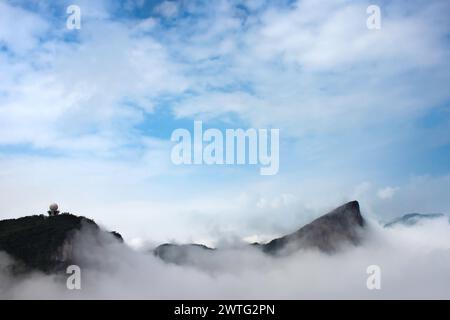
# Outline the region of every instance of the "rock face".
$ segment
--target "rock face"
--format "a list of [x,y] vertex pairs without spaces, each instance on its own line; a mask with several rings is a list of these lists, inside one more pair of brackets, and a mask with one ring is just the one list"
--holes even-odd
[[[83,227],[92,228],[98,232],[102,232],[94,221],[86,218],[77,216],[70,214],[63,214],[49,217],[41,215],[29,216],[17,219],[12,219],[0,221],[0,251],[4,251],[17,260],[20,265],[20,269],[36,269],[46,272],[50,272],[62,270],[67,265],[72,264],[73,260],[72,249],[72,242],[74,234]],[[114,237],[120,241],[123,241],[119,233],[112,233]]]
[[[304,226],[294,233],[275,239],[266,244],[254,243],[250,245],[259,249],[268,254],[275,255],[288,254],[301,249],[316,248],[323,252],[331,253],[335,251],[342,245],[348,243],[355,245],[359,244],[361,232],[365,223],[360,211],[359,204],[356,200],[343,205],[324,215]],[[158,247],[154,250],[154,254],[167,262],[179,264],[189,264],[192,259],[188,259],[194,255],[210,255],[214,250],[203,245],[191,244],[183,245],[169,244],[165,244]]]
[[344,243],[358,244],[360,240],[360,233],[365,223],[360,211],[359,203],[356,200],[343,205],[324,215],[304,226],[297,231],[293,233],[280,238],[275,239],[266,244],[260,245],[263,251],[270,254],[275,254],[290,253],[299,249],[312,248],[316,248],[324,252],[330,253],[335,251]]

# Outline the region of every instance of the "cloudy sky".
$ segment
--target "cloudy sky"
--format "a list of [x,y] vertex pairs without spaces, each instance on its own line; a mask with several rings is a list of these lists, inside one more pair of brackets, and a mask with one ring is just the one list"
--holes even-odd
[[[450,17],[450,4],[447,0],[419,1],[283,1],[248,0],[244,1],[159,1],[137,0],[113,1],[40,1],[0,0],[0,219],[46,212],[49,203],[57,201],[62,210],[91,217],[109,229],[117,229],[131,243],[171,240],[209,242],[229,237],[262,239],[293,230],[303,223],[348,200],[359,199],[364,214],[383,221],[410,212],[450,212]],[[177,128],[193,129],[193,120],[201,120],[208,128],[280,128],[280,169],[276,176],[261,176],[257,166],[175,166],[170,160],[171,134]],[[66,29],[67,7],[73,3],[81,8],[81,30]],[[371,30],[366,27],[367,6],[377,4],[381,10],[381,30]]]

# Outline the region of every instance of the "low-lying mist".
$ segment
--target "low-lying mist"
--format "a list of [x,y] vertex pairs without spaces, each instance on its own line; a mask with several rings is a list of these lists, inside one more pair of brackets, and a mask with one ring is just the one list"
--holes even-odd
[[[450,225],[447,217],[419,222],[412,226],[397,225],[386,229],[376,222],[369,219],[362,243],[356,247],[350,245],[333,254],[327,254],[314,250],[307,250],[285,257],[276,257],[265,254],[249,245],[235,245],[217,250],[212,254],[192,253],[189,257],[189,265],[168,264],[153,255],[150,249],[137,250],[109,239],[106,233],[101,240],[89,230],[83,230],[77,236],[74,248],[81,271],[81,290],[69,290],[66,286],[67,275],[46,275],[38,272],[13,277],[10,271],[13,260],[4,253],[0,253],[0,298],[5,299],[220,299],[342,299],[350,298],[369,299],[450,298]],[[365,284],[370,275],[366,272],[369,265],[378,265],[381,270],[381,289],[369,290]]]

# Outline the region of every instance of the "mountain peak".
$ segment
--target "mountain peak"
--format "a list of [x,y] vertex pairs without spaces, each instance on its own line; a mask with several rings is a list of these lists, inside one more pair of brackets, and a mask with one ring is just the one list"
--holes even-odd
[[[358,201],[352,201],[340,206],[299,229],[295,232],[285,236],[273,240],[266,244],[252,243],[252,246],[261,250],[266,253],[275,255],[292,253],[300,249],[316,248],[324,252],[330,253],[335,251],[343,244],[348,243],[356,245],[360,242],[360,232],[365,224],[364,219],[361,214]],[[193,262],[190,259],[190,254],[194,253],[198,255],[208,255],[216,251],[202,245],[192,244],[183,245],[171,244],[165,244],[156,248],[153,253],[164,261],[179,264],[188,264]]]
[[364,224],[364,220],[361,214],[360,209],[359,202],[355,200],[347,203],[335,209],[321,217],[315,220],[327,217],[331,218],[332,217],[339,219],[342,219],[348,223],[352,224],[356,224],[363,228]]
[[313,248],[317,248],[325,252],[331,252],[336,251],[343,242],[354,244],[358,244],[360,240],[359,230],[364,227],[365,223],[360,211],[360,207],[358,201],[351,201],[341,206],[318,218],[293,233],[283,237],[275,239],[268,243],[262,246],[264,251],[271,254],[275,254],[295,251],[299,249]]

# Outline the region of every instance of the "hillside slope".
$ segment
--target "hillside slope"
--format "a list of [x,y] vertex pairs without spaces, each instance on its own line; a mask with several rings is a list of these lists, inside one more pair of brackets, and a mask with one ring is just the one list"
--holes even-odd
[[[99,232],[103,232],[94,221],[83,217],[70,214],[63,214],[50,217],[42,215],[29,216],[16,219],[11,219],[0,221],[0,251],[4,251],[17,260],[21,268],[30,269],[35,269],[47,272],[57,271],[74,262],[72,252],[72,241],[74,234],[83,227],[92,228]],[[120,234],[114,232],[113,234],[118,240],[122,241]]]

